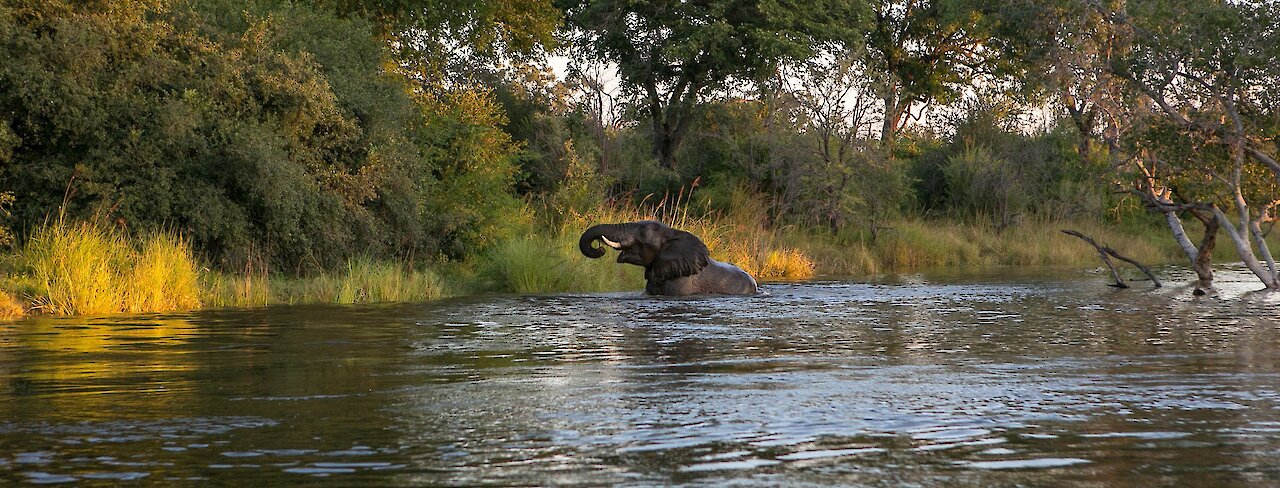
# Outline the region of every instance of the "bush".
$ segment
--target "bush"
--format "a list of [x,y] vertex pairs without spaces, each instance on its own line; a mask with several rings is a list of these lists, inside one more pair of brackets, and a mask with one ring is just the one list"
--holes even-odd
[[338,268],[354,256],[371,255],[405,258],[463,257],[493,242],[520,204],[512,194],[514,159],[520,148],[499,127],[504,119],[487,91],[455,83],[448,88],[409,85],[409,77],[386,72],[394,64],[374,25],[300,2],[152,2],[121,8],[54,0],[18,10],[0,6],[0,162],[0,188],[13,188],[19,200],[13,211],[21,223],[39,222],[50,209],[59,208],[73,219],[100,215],[139,234],[178,228],[209,263],[222,270],[242,270],[251,263],[297,274]]

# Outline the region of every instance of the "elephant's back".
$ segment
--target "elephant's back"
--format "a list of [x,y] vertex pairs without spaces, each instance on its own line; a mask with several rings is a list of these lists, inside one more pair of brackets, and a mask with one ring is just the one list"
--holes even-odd
[[702,274],[706,275],[707,281],[704,285],[707,293],[734,294],[740,294],[745,295],[758,293],[758,285],[752,276],[737,266],[727,263],[712,260]]

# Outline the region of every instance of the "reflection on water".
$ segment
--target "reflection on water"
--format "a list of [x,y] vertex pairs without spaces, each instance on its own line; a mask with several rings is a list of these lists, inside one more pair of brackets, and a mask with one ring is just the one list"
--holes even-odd
[[[768,285],[768,297],[651,298],[636,294],[479,297],[428,304],[351,307],[292,307],[105,319],[38,319],[0,328],[0,482],[83,483],[210,481],[226,483],[328,482],[339,485],[610,484],[804,484],[897,486],[903,484],[1267,485],[1280,482],[1280,329],[1280,296],[1258,292],[1241,270],[1223,270],[1217,296],[1193,298],[1187,288],[1111,290],[1096,275],[1041,269],[899,276],[874,284],[839,281]],[[1190,280],[1177,270],[1167,272],[1171,284]]]

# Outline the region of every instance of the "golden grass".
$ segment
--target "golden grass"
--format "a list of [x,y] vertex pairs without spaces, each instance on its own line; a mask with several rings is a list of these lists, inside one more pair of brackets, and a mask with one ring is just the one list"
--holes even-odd
[[791,279],[802,279],[812,277],[814,273],[814,263],[803,253],[795,249],[783,248],[769,251],[757,274],[763,277],[779,277]]
[[59,315],[93,315],[127,312],[138,313],[191,309],[200,307],[196,264],[186,241],[180,237],[158,234],[145,238],[137,248],[120,234],[89,223],[68,223],[60,221],[36,230],[20,251],[18,265],[31,289],[33,308],[41,312]]
[[26,315],[26,311],[19,301],[15,299],[12,295],[0,290],[0,321],[10,321],[20,319]]
[[195,258],[186,240],[173,234],[157,233],[146,238],[142,243],[140,252],[129,256],[132,260],[132,266],[124,269],[121,277],[127,281],[123,285],[122,311],[137,313],[200,308],[200,282]]

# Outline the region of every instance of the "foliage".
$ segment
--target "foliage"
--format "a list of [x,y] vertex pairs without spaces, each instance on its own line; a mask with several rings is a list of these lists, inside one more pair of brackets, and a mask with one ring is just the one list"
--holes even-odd
[[[1280,289],[1280,276],[1261,226],[1275,221],[1274,210],[1280,200],[1280,155],[1273,139],[1280,130],[1280,93],[1275,87],[1280,75],[1274,60],[1280,53],[1280,7],[1271,2],[1153,1],[1136,2],[1129,8],[1113,5],[1097,7],[1107,22],[1115,25],[1124,47],[1111,53],[1109,73],[1122,81],[1129,98],[1143,101],[1146,115],[1136,123],[1121,123],[1113,116],[1104,136],[1133,181],[1132,192],[1140,196],[1149,207],[1166,215],[1172,232],[1205,283],[1212,278],[1205,265],[1213,247],[1212,238],[1194,245],[1182,230],[1178,212],[1189,213],[1208,226],[1225,230],[1243,263],[1270,289]],[[1122,112],[1124,99],[1111,102]]]
[[21,222],[38,222],[44,213],[60,206],[72,218],[99,215],[141,232],[173,226],[190,236],[197,250],[222,269],[241,269],[255,260],[267,269],[305,272],[335,267],[356,254],[460,257],[491,240],[497,222],[517,205],[509,190],[517,146],[497,127],[502,118],[484,90],[462,87],[411,96],[412,87],[383,68],[391,62],[371,23],[355,18],[342,19],[303,4],[256,2],[247,7],[213,1],[98,11],[84,5],[48,2],[26,10],[0,6],[0,126],[12,161],[0,170],[0,187],[13,188],[19,199],[13,210]]
[[474,90],[459,90],[440,96],[421,95],[420,100],[429,114],[422,134],[422,145],[429,149],[425,155],[434,166],[419,196],[424,213],[418,218],[427,223],[427,233],[440,239],[440,253],[449,258],[460,259],[485,247],[502,237],[506,226],[521,219],[519,201],[510,193],[514,183],[516,145],[509,135],[497,128],[504,118],[486,92]]
[[561,20],[561,12],[553,6],[551,0],[317,0],[317,5],[345,17],[365,18],[375,22],[377,35],[394,39],[400,61],[431,83],[446,83],[457,80],[460,76],[477,74],[477,67],[489,65],[504,59],[525,59],[537,56],[543,47],[555,45],[554,33]]
[[1093,158],[1082,159],[1075,150],[1076,138],[1069,130],[1058,129],[1025,135],[1015,130],[1012,114],[999,107],[973,106],[957,125],[955,133],[945,144],[926,149],[915,161],[916,187],[925,212],[944,212],[956,217],[969,218],[989,217],[997,228],[1003,230],[1028,217],[1076,220],[1101,217],[1110,200],[1106,192],[1110,168]]
[[860,3],[837,0],[806,1],[781,0],[688,2],[615,0],[601,1],[563,0],[557,3],[564,8],[577,46],[596,57],[618,65],[618,74],[633,97],[638,100],[651,129],[654,156],[664,168],[673,169],[677,152],[705,100],[736,82],[752,82],[769,77],[781,60],[809,57],[816,44],[846,38],[860,17]]
[[1034,22],[1025,22],[1038,14],[1037,2],[1013,2],[997,0],[880,0],[870,2],[872,13],[871,25],[865,32],[865,50],[859,51],[869,73],[874,73],[878,83],[877,91],[883,101],[881,140],[892,141],[905,125],[913,105],[935,102],[946,103],[957,100],[966,89],[982,83],[1019,81],[1021,72],[1033,61],[1036,43],[1045,37]]
[[[15,198],[11,192],[0,192],[0,217],[7,218],[10,216],[9,210],[13,203]],[[0,246],[7,246],[13,244],[14,238],[11,230],[6,225],[0,225]]]

